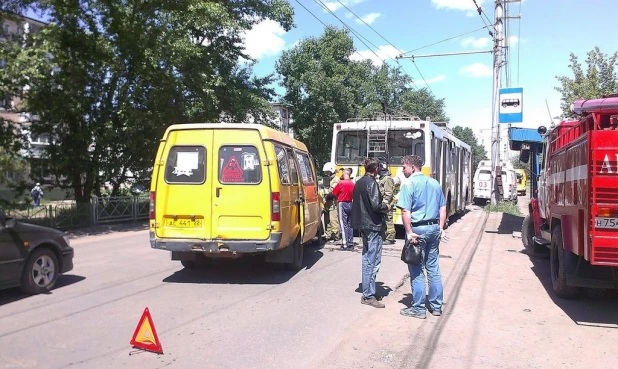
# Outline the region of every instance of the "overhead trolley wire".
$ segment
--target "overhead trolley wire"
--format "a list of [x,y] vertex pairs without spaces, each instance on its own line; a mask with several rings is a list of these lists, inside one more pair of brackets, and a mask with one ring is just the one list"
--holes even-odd
[[402,53],[402,55],[408,54],[422,49],[442,43],[448,41],[458,38],[462,36],[477,32],[484,29],[488,28],[490,26],[485,26],[475,30],[466,32],[459,35],[447,38],[440,41],[429,44],[409,51]]

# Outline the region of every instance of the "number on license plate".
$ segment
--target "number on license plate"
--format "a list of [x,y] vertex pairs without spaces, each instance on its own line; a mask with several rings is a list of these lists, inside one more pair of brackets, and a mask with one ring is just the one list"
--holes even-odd
[[194,220],[188,219],[176,219],[178,220],[171,219],[167,219],[166,222],[166,226],[170,227],[189,228],[197,228],[202,227],[202,224],[203,220],[199,219]]
[[618,229],[618,218],[605,218],[597,217],[595,218],[596,228],[601,228]]

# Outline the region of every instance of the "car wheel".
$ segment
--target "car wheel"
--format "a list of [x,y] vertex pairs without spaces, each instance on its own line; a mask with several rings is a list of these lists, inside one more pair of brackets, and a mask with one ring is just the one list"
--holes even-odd
[[34,251],[29,257],[25,265],[23,270],[21,287],[24,292],[31,294],[36,294],[48,292],[53,288],[57,280],[60,268],[57,256],[54,252],[46,248],[41,248]]

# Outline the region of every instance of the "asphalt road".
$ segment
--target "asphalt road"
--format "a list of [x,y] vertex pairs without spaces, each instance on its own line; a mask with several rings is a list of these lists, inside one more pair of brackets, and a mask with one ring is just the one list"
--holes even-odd
[[[183,269],[179,262],[170,260],[168,252],[150,249],[147,232],[140,231],[82,238],[71,241],[75,249],[74,270],[59,278],[59,287],[48,295],[24,296],[17,290],[0,291],[0,368],[28,367],[45,368],[154,368],[163,367],[198,368],[304,368],[336,347],[344,331],[373,308],[360,304],[361,253],[308,247],[305,251],[305,268],[299,272],[277,270],[260,260],[224,260],[207,270],[193,271]],[[164,355],[134,350],[129,343],[142,312],[148,306],[163,348]],[[407,271],[397,252],[385,251],[378,280],[381,292],[386,294],[398,284]]]
[[[407,268],[398,258],[402,242],[386,248],[378,278],[379,292],[385,296],[386,309],[376,309],[360,304],[361,253],[311,248],[305,249],[305,268],[299,272],[279,271],[260,260],[227,260],[216,263],[212,268],[199,271],[184,270],[179,262],[171,261],[167,252],[150,248],[146,231],[130,231],[81,238],[71,241],[76,250],[75,269],[60,279],[58,288],[48,295],[24,296],[17,290],[0,291],[0,368],[296,368],[461,368],[609,368],[618,367],[618,299],[592,293],[576,301],[564,301],[552,295],[548,261],[530,257],[522,252],[521,240],[513,237],[522,217],[488,213],[472,205],[468,213],[455,221],[447,232],[450,240],[441,245],[441,265],[445,288],[444,316],[421,320],[400,316],[398,310],[410,303],[410,285],[406,278]],[[148,306],[165,354],[161,355],[134,350],[129,343],[143,310]]]

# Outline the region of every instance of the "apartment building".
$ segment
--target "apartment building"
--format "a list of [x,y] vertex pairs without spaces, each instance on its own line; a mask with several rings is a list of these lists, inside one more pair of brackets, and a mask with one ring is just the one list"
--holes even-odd
[[[31,176],[36,178],[35,181],[40,181],[51,180],[51,176],[47,167],[46,161],[42,158],[46,146],[50,144],[50,139],[47,135],[38,136],[31,133],[29,114],[20,110],[24,101],[21,96],[12,95],[10,96],[0,96],[0,118],[15,123],[18,128],[26,138],[26,147],[20,154],[26,162],[26,170],[22,171],[18,173],[12,170],[5,174],[8,181],[29,181]],[[3,42],[15,42],[19,43],[26,35],[39,32],[47,23],[28,17],[12,13],[0,12],[0,44]],[[0,56],[0,69],[7,63]],[[28,86],[23,86],[23,91],[27,90]]]

